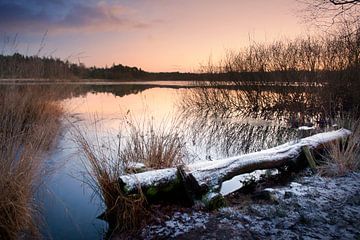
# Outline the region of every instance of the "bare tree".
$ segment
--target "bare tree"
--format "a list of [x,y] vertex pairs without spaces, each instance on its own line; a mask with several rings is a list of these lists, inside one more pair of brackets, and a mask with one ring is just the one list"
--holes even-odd
[[319,27],[324,27],[328,29],[335,26],[344,24],[351,25],[355,26],[360,24],[360,0],[298,0],[303,7],[303,11],[300,11],[306,22],[310,22]]

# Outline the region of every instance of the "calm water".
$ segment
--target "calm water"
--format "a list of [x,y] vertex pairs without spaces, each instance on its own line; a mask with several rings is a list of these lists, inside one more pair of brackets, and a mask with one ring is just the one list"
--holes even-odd
[[164,119],[172,117],[176,111],[176,102],[184,89],[160,88],[142,87],[127,89],[126,93],[120,90],[123,86],[112,86],[112,92],[105,87],[97,90],[89,89],[81,90],[81,95],[75,96],[62,100],[64,106],[67,113],[63,123],[64,127],[56,149],[49,157],[49,162],[56,165],[56,169],[47,182],[40,196],[44,198],[45,228],[45,234],[51,239],[101,239],[107,227],[106,223],[95,218],[104,210],[98,197],[86,183],[86,173],[75,143],[72,140],[71,128],[73,124],[84,131],[90,141],[98,139],[105,142],[109,139],[117,136],[125,114],[130,112],[134,118],[143,118],[144,114],[158,123]]
[[75,143],[72,140],[71,130],[74,126],[84,132],[93,144],[107,147],[108,139],[116,139],[126,119],[132,119],[142,123],[151,121],[156,126],[164,128],[176,121],[179,125],[180,130],[184,133],[189,154],[189,161],[215,160],[221,158],[258,150],[271,147],[297,137],[297,131],[290,128],[288,122],[277,114],[273,119],[257,117],[244,113],[243,109],[233,110],[233,114],[226,114],[220,115],[214,112],[214,103],[207,106],[185,104],[193,95],[194,88],[189,88],[189,85],[163,83],[155,85],[144,84],[138,85],[129,84],[123,85],[84,85],[76,89],[73,89],[61,100],[67,112],[66,116],[63,120],[64,127],[56,148],[49,158],[48,164],[56,166],[56,170],[46,183],[40,195],[44,203],[44,221],[46,225],[44,232],[50,239],[101,239],[105,232],[107,227],[106,223],[95,218],[104,210],[98,197],[84,181],[86,181],[86,172]]

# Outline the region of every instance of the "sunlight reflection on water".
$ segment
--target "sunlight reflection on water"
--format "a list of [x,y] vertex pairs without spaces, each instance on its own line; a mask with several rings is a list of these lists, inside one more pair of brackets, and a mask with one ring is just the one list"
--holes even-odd
[[[280,141],[285,141],[292,136],[285,127],[267,120],[245,118],[236,120],[206,117],[199,112],[194,115],[187,115],[181,105],[183,99],[190,90],[185,88],[143,87],[139,90],[135,87],[131,87],[124,92],[122,85],[109,87],[99,86],[95,89],[89,88],[62,101],[67,113],[63,123],[67,126],[75,126],[85,132],[94,145],[100,138],[100,145],[106,145],[109,139],[115,139],[121,130],[124,122],[130,114],[132,120],[145,123],[149,119],[160,128],[165,128],[175,120],[182,122],[181,128],[186,136],[186,144],[193,161],[204,160],[213,160],[235,154],[243,153],[275,145]],[[47,184],[48,191],[52,192],[44,200],[45,217],[49,234],[54,239],[99,239],[106,230],[106,224],[95,218],[103,211],[98,197],[93,195],[92,191],[83,181],[84,164],[79,160],[79,155],[68,128],[65,128],[57,150],[50,157],[50,162],[65,161]],[[227,188],[232,187],[227,184]]]
[[[68,128],[65,128],[56,150],[51,154],[49,161],[55,163],[63,162],[47,183],[44,198],[44,207],[46,226],[47,229],[43,233],[53,239],[97,239],[101,238],[106,230],[106,223],[95,218],[102,213],[103,208],[98,196],[94,195],[91,188],[81,181],[85,181],[84,176],[84,167],[82,162],[80,161],[78,151],[74,143],[71,139],[72,136]],[[66,99],[62,102],[68,116],[64,121],[64,125],[74,125],[86,131],[86,135],[97,144],[95,138],[105,142],[110,138],[115,138],[119,132],[119,129],[124,116],[130,112],[133,117],[140,120],[144,117],[144,113],[152,118],[155,123],[159,124],[163,123],[163,119],[171,116],[176,110],[176,104],[179,94],[182,90],[158,88],[152,88],[140,93],[130,94],[120,97],[110,93],[103,93],[89,92],[84,95]]]

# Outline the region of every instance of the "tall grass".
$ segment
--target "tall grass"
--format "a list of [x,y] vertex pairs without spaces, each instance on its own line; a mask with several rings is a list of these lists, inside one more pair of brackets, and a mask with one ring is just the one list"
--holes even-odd
[[269,43],[259,43],[253,42],[247,47],[239,50],[228,51],[218,63],[209,62],[207,66],[202,67],[201,72],[205,72],[213,75],[207,86],[192,89],[188,95],[184,96],[183,106],[186,110],[191,109],[194,113],[201,111],[206,112],[216,117],[229,118],[259,118],[267,120],[287,120],[291,126],[297,127],[301,124],[314,124],[322,127],[328,124],[342,111],[352,111],[360,102],[359,94],[360,86],[358,79],[360,78],[360,30],[359,26],[350,27],[346,26],[333,35],[299,38],[292,40],[282,40]]
[[121,132],[116,139],[109,140],[104,143],[96,137],[91,139],[78,127],[75,127],[74,138],[83,157],[84,163],[88,174],[86,182],[100,198],[104,204],[106,208],[103,218],[110,223],[110,234],[114,232],[129,232],[138,230],[147,218],[148,213],[146,200],[140,188],[138,194],[126,195],[121,188],[118,182],[120,176],[127,173],[132,170],[135,163],[142,163],[148,168],[165,168],[181,164],[186,156],[186,150],[182,135],[176,126],[165,122],[160,127],[156,127],[153,121],[139,123],[132,118],[126,118],[125,124]]
[[351,130],[352,134],[348,138],[336,141],[329,144],[326,148],[326,152],[323,157],[322,164],[319,168],[321,174],[327,176],[334,176],[343,175],[351,171],[360,171],[360,119],[352,116],[348,116],[338,120],[338,124],[341,126]]
[[[260,80],[269,82],[278,81],[284,81],[295,82],[299,80],[304,81],[329,81],[326,74],[328,70],[334,72],[332,80],[339,81],[339,77],[350,78],[356,76],[351,76],[352,71],[358,72],[358,67],[360,63],[359,52],[360,54],[360,27],[355,25],[351,27],[346,25],[339,29],[337,34],[331,35],[301,37],[292,40],[284,39],[268,43],[263,43],[251,42],[249,46],[238,50],[233,50],[227,51],[224,57],[217,63],[210,62],[206,65],[202,67],[201,71],[209,73],[259,73],[258,75],[242,75],[242,79],[232,78],[231,74],[228,75],[228,81],[234,80],[234,82],[249,80],[249,81]],[[336,72],[336,71],[348,70],[345,72]],[[265,75],[260,73],[273,73]]]
[[[106,207],[106,210],[102,217],[102,218],[108,222],[110,227],[108,236],[111,236],[113,232],[121,231],[130,231],[138,228],[146,215],[146,210],[145,206],[146,202],[141,192],[138,194],[127,196],[123,193],[118,182],[119,177],[124,173],[124,167],[123,163],[117,154],[113,155],[108,151],[104,150],[101,146],[91,144],[84,134],[77,129],[75,132],[75,140],[84,158],[84,165],[87,171],[88,175],[85,182],[87,184],[93,189],[94,193],[98,195]],[[115,149],[116,152],[119,149]]]
[[62,113],[62,109],[59,103],[52,101],[52,96],[46,91],[41,89],[17,88],[14,87],[0,90],[0,171],[0,239],[17,239],[24,236],[31,237],[39,237],[38,207],[34,199],[37,190],[45,172],[43,168],[43,155],[50,147],[59,129],[59,119]]
[[187,161],[188,154],[185,143],[184,134],[181,130],[177,121],[173,120],[164,120],[157,126],[152,120],[144,121],[137,121],[133,118],[126,119],[126,124],[122,134],[125,138],[120,153],[120,157],[125,164],[130,164],[135,161],[143,163],[148,168],[158,169],[171,167],[183,164],[186,159]]

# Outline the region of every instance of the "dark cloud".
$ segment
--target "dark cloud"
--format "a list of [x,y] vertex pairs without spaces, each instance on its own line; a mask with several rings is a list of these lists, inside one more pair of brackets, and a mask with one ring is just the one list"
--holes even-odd
[[0,30],[7,32],[18,31],[22,32],[27,31],[38,31],[42,32],[47,28],[50,32],[79,30],[86,31],[96,31],[117,30],[123,28],[148,28],[150,24],[135,20],[135,17],[128,13],[126,8],[118,4],[103,1],[99,2],[93,1],[72,1],[52,0],[4,1],[0,1]]
[[7,29],[12,30],[14,29],[25,28],[32,25],[36,25],[38,27],[44,24],[47,20],[48,22],[49,18],[43,11],[38,12],[16,3],[0,3],[0,26],[3,31]]

